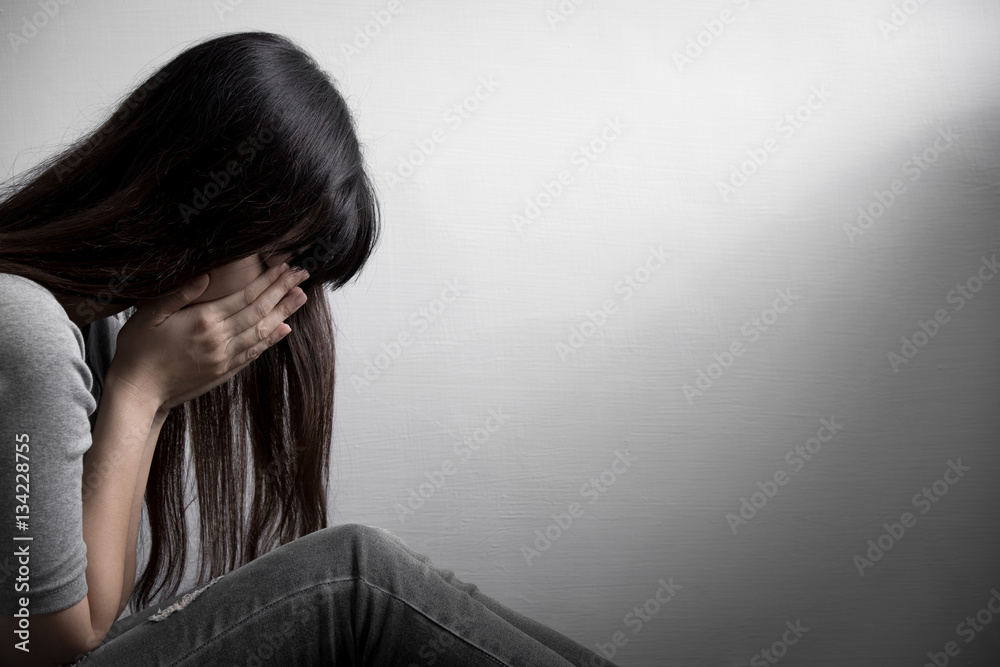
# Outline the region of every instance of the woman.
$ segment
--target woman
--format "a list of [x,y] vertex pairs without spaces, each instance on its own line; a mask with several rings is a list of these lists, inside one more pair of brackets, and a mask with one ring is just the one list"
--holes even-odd
[[[283,36],[257,32],[225,35],[196,45],[169,62],[132,93],[94,133],[22,176],[0,202],[0,399],[4,445],[0,505],[5,543],[15,555],[4,564],[0,612],[1,657],[11,665],[326,665],[599,665],[608,661],[552,630],[509,610],[430,562],[387,531],[362,525],[327,527],[326,494],[333,412],[334,338],[324,287],[338,288],[359,273],[380,236],[378,206],[346,103],[314,60]],[[197,483],[201,560],[198,586],[178,595],[186,557],[185,433]],[[147,503],[151,543],[148,564],[136,581],[136,544],[143,500]],[[129,604],[140,611],[117,621]],[[128,310],[125,326],[114,315]]]

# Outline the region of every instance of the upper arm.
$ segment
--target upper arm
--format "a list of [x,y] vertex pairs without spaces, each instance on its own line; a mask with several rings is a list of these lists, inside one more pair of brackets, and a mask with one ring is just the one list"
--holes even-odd
[[[0,645],[0,664],[16,667],[53,667],[70,664],[98,646],[103,638],[93,631],[91,622],[88,598],[84,597],[81,601],[64,610],[41,614],[30,614],[26,620],[0,614],[0,637],[4,638]],[[16,647],[26,639],[27,652]]]
[[[91,443],[88,412],[96,406],[87,383],[89,373],[76,338],[57,302],[44,293],[7,290],[0,297],[0,514],[10,519],[0,523],[0,539],[6,544],[29,545],[28,580],[23,588],[13,586],[19,558],[11,556],[12,569],[5,569],[0,597],[0,635],[0,665],[55,665],[70,662],[96,645],[86,588],[86,547],[82,537],[82,458]],[[13,542],[15,514],[27,524],[15,534],[32,537],[31,542]],[[14,618],[22,596],[28,597],[28,618]],[[15,648],[25,623],[30,653]]]

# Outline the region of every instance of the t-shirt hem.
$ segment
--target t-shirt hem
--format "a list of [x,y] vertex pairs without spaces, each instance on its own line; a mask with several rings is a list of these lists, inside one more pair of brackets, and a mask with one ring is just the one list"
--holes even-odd
[[27,596],[29,603],[27,608],[29,615],[50,613],[64,610],[78,603],[87,596],[88,590],[85,578],[77,578],[58,588],[40,594],[36,592],[15,593],[13,598],[14,608],[4,608],[0,613],[4,615],[12,615],[20,609],[19,599]]

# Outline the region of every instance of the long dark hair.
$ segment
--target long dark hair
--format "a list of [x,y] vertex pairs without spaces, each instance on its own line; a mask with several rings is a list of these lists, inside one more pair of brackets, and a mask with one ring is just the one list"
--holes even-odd
[[[170,412],[160,432],[145,491],[151,542],[148,561],[129,600],[135,610],[178,593],[186,559],[185,434],[189,434],[199,505],[201,558],[198,583],[247,563],[275,547],[327,526],[327,490],[332,432],[335,371],[334,328],[323,286],[336,289],[358,274],[376,247],[380,231],[378,200],[365,167],[351,112],[331,79],[310,56],[286,37],[264,32],[226,34],[194,45],[160,68],[127,96],[94,132],[6,184],[0,203],[0,272],[24,276],[60,293],[131,305],[168,293],[199,274],[257,253],[295,253],[289,264],[306,268],[311,277],[300,285],[310,299],[286,321],[293,331],[230,380]],[[248,512],[246,498],[249,461],[253,493]],[[80,315],[89,323],[96,317],[94,310]]]

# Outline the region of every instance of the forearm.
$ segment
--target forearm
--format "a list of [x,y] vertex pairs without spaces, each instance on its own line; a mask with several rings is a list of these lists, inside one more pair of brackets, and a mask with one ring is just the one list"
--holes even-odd
[[137,539],[141,516],[141,511],[151,463],[162,426],[168,414],[168,411],[158,411],[154,417],[150,432],[144,447],[131,505],[130,516],[126,546],[125,571],[122,586],[122,595],[119,607],[119,616],[126,607],[134,587],[137,565]]
[[87,566],[86,575],[92,628],[100,635],[105,635],[119,615],[127,567],[127,555],[131,550],[134,560],[135,538],[129,550],[131,511],[139,475],[158,409],[133,391],[134,387],[125,387],[109,369],[105,382],[90,448],[84,457],[83,494],[83,535],[87,548]]

